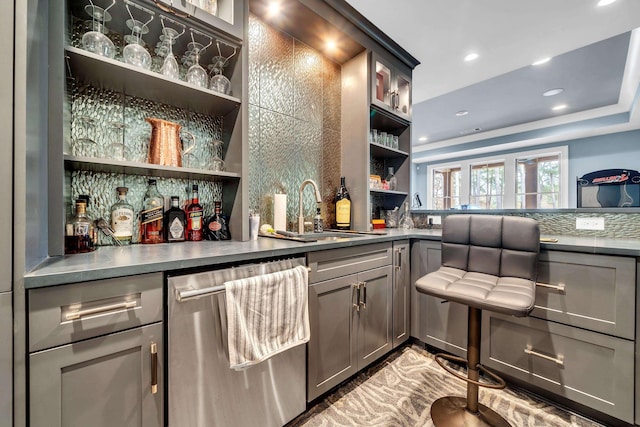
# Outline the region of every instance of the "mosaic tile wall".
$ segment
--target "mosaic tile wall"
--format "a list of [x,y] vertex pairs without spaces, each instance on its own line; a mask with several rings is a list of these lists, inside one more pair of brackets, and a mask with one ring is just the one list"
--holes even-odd
[[[287,209],[288,229],[297,231],[298,203],[298,190],[304,179],[312,179],[319,185],[323,200],[322,213],[326,225],[333,224],[335,216],[332,205],[335,189],[339,186],[341,156],[340,152],[341,136],[341,67],[327,59],[318,52],[301,42],[272,28],[252,15],[249,20],[249,195],[250,208],[260,212],[262,223],[273,223],[273,193],[287,193]],[[316,203],[312,190],[306,187],[303,197],[305,219],[310,220],[315,215]]]
[[[591,237],[616,238],[625,239],[640,239],[640,213],[610,213],[560,212],[501,212],[502,215],[512,215],[532,218],[538,221],[540,225],[541,234]],[[576,218],[592,218],[594,217],[603,217],[605,222],[605,230],[575,230]],[[428,228],[428,213],[414,213],[412,217],[417,228]],[[444,215],[440,211],[429,214],[432,215]],[[432,228],[440,228],[439,225]]]
[[[178,123],[186,130],[193,134],[197,142],[194,150],[184,160],[184,166],[207,169],[209,159],[215,154],[221,156],[222,147],[210,142],[221,137],[222,129],[222,118],[198,114],[167,105],[159,104],[147,100],[89,86],[76,84],[68,81],[68,97],[71,104],[71,140],[64,149],[66,153],[81,156],[103,158],[113,160],[123,159],[145,163],[151,132],[151,126],[144,117],[156,117]],[[85,171],[73,171],[70,176],[71,188],[70,200],[75,200],[80,193],[90,195],[88,213],[93,219],[102,218],[110,221],[110,206],[117,200],[116,187],[125,186],[129,188],[127,199],[137,213],[141,209],[148,179],[153,177]],[[213,214],[213,201],[222,199],[222,184],[218,182],[181,179],[157,178],[159,192],[167,198],[175,195],[179,196],[182,203],[190,198],[192,184],[198,184],[200,200],[206,216]],[[101,235],[99,244],[106,245],[113,244],[107,237]],[[73,207],[71,202],[66,208],[67,216],[72,217]],[[138,226],[136,222],[133,239],[134,243],[138,241]]]

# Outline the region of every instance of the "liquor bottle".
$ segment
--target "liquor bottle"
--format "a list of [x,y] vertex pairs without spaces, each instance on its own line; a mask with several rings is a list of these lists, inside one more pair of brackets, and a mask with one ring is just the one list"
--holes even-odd
[[313,229],[314,233],[322,233],[323,231],[323,227],[321,213],[321,209],[317,208],[313,223]]
[[205,225],[205,237],[209,240],[230,240],[231,238],[227,218],[222,214],[221,201],[214,201],[214,215],[207,219]]
[[164,201],[163,197],[159,192],[157,188],[155,179],[149,179],[148,182],[149,185],[144,197],[143,208],[140,214],[141,227],[141,243],[148,244],[163,243],[163,221]]
[[130,245],[132,241],[134,214],[133,207],[127,202],[126,197],[128,191],[128,187],[117,187],[116,190],[118,193],[118,201],[111,206],[111,226],[114,231],[114,236],[124,245]]
[[345,177],[341,177],[341,184],[337,191],[335,198],[336,224],[336,228],[346,230],[350,229],[351,225],[351,203],[350,196],[345,184]]
[[93,235],[93,223],[86,213],[86,199],[77,199],[75,203],[75,215],[66,226],[65,245],[65,254],[72,254],[88,252],[95,250]]
[[179,206],[179,196],[171,196],[171,207],[165,213],[164,217],[165,225],[164,223],[165,241],[170,242],[178,242],[185,241],[186,218],[185,213]]
[[397,179],[394,173],[394,168],[389,166],[388,170],[388,174],[385,180],[387,182],[388,186],[388,190],[392,190],[393,191],[397,189]]
[[198,185],[192,185],[192,194],[191,203],[187,206],[186,211],[187,224],[186,231],[186,240],[193,241],[199,241],[203,240],[203,207],[199,204]]

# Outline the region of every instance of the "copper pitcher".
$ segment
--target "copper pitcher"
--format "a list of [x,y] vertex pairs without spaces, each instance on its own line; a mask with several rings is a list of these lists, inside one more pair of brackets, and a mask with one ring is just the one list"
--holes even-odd
[[196,142],[194,135],[188,131],[182,130],[182,133],[187,134],[193,141],[191,145],[183,149],[183,145],[180,136],[182,127],[180,124],[156,118],[146,118],[144,119],[152,125],[152,132],[149,147],[149,154],[148,159],[149,163],[167,166],[171,166],[182,167],[182,157],[194,149]]

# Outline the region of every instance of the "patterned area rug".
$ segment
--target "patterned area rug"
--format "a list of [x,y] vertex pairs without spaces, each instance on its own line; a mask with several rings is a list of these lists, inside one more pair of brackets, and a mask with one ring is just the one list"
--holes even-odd
[[[383,362],[365,370],[303,414],[288,424],[288,427],[389,426],[433,426],[430,416],[430,404],[438,398],[447,395],[466,396],[465,383],[450,376],[435,362],[433,355],[417,344],[413,344],[402,348],[388,356]],[[496,411],[503,416],[515,427],[592,427],[598,424],[562,410],[547,403],[539,401],[524,393],[508,389],[494,391],[486,388],[480,390],[480,402]]]

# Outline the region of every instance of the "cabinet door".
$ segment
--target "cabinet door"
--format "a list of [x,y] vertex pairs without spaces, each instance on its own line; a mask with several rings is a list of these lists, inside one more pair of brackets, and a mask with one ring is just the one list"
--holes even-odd
[[378,56],[374,53],[372,53],[371,60],[371,103],[390,111],[392,110],[392,96],[394,89],[392,81],[392,67]]
[[[158,427],[163,426],[163,385],[161,379],[163,370],[162,322],[34,353],[29,356],[30,372],[30,427]],[[152,391],[152,382],[154,378],[158,379],[156,389]],[[151,355],[154,342],[157,347],[157,355]],[[157,357],[157,363],[153,363],[153,357]]]
[[0,419],[0,427],[8,427],[12,426],[12,367],[13,354],[12,337],[13,332],[12,321],[12,294],[8,292],[4,293],[0,293],[0,344],[0,383],[3,389],[0,393],[0,414],[4,414]]
[[[450,302],[428,295],[416,291],[415,286],[412,285],[412,336],[430,345],[462,357],[466,357],[467,337],[467,328],[468,310],[466,305]],[[412,284],[420,277],[438,269],[441,263],[441,257],[440,242],[420,241],[413,244],[411,258],[412,274]]]
[[393,113],[400,117],[407,120],[411,120],[411,78],[407,75],[401,72],[389,62],[373,52],[371,56],[371,104]]
[[353,274],[317,283],[309,287],[309,306],[311,337],[308,346],[308,385],[307,400],[311,401],[357,372],[356,345],[355,337],[356,329],[354,325],[355,315],[357,275]]
[[394,256],[393,281],[393,346],[394,348],[408,339],[410,334],[410,276],[409,253],[409,244],[407,240],[400,242],[394,242],[393,249]]
[[360,310],[355,312],[358,318],[358,330],[357,334],[358,344],[358,370],[363,368],[392,349],[392,270],[391,265],[363,272],[358,274],[358,281],[360,285]]

